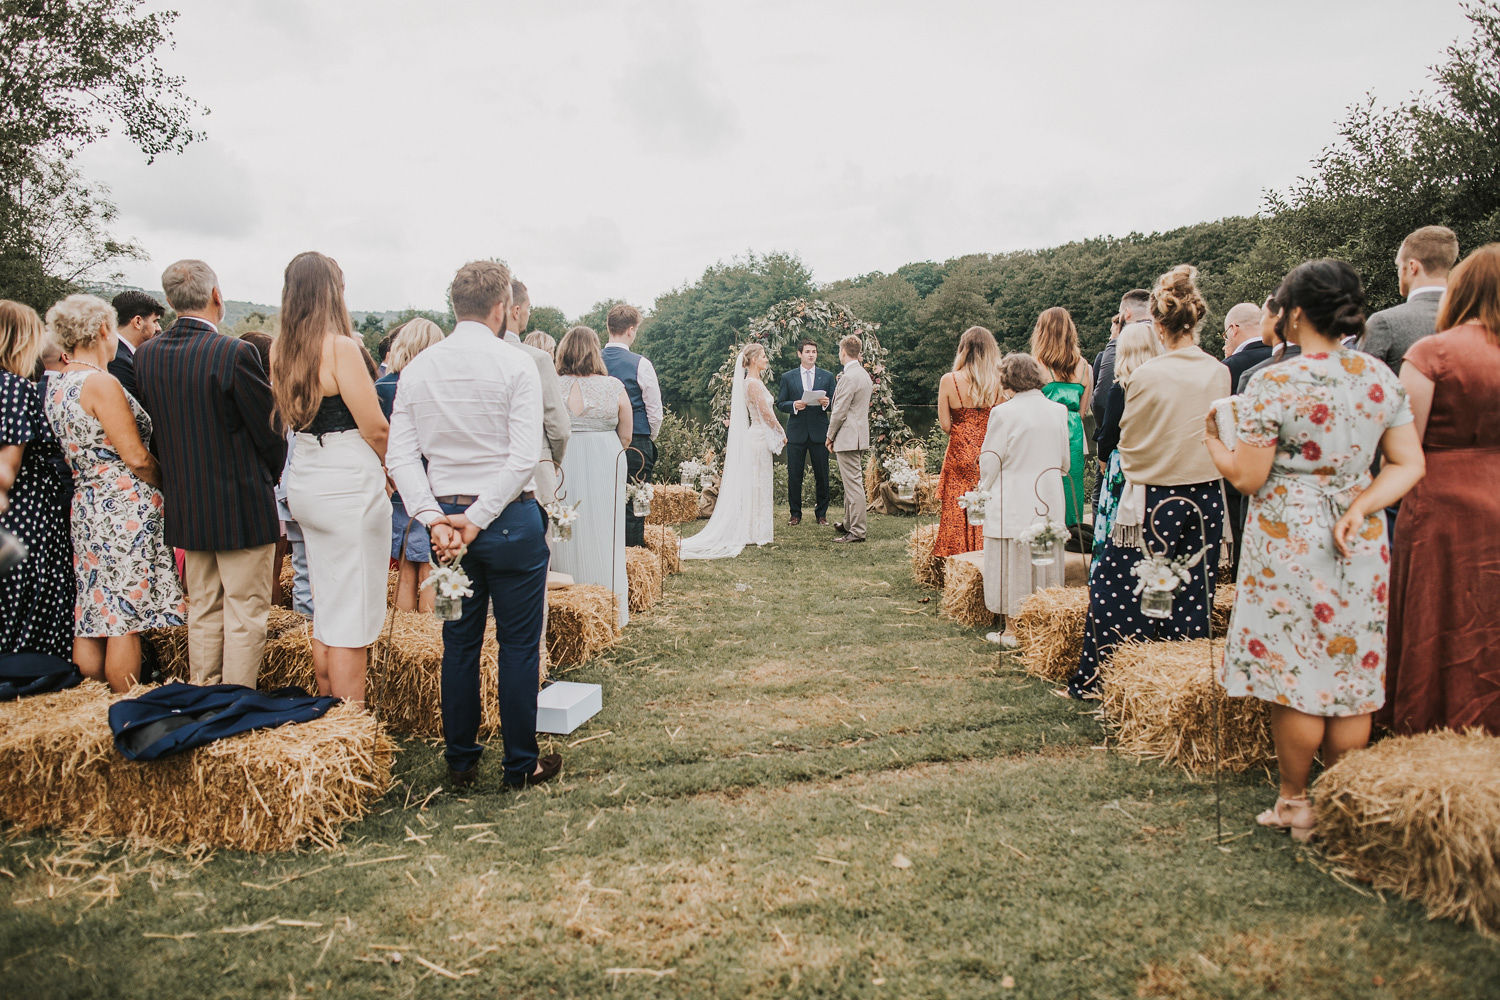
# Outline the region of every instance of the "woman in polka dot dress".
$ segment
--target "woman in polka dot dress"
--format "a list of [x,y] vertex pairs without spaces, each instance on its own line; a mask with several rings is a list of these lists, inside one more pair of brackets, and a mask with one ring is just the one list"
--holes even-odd
[[61,476],[59,448],[45,418],[39,389],[29,380],[40,354],[44,331],[39,317],[28,305],[0,299],[0,489],[8,494],[9,508],[0,517],[0,527],[16,535],[28,550],[26,558],[0,577],[0,654],[22,652],[42,653],[71,661],[73,608],[75,595],[66,504],[67,488]]
[[[1363,332],[1365,299],[1357,273],[1342,261],[1318,260],[1294,268],[1276,292],[1278,334],[1301,347],[1302,354],[1254,375],[1238,404],[1237,446],[1232,452],[1217,440],[1217,424],[1210,413],[1208,446],[1216,464],[1232,485],[1251,497],[1242,549],[1237,591],[1221,678],[1229,696],[1254,696],[1270,703],[1281,790],[1275,806],[1258,817],[1260,824],[1289,830],[1301,840],[1312,834],[1312,808],[1305,795],[1313,757],[1321,747],[1324,766],[1368,742],[1371,714],[1384,703],[1390,556],[1383,509],[1403,496],[1423,475],[1424,461],[1404,389],[1385,364],[1341,346],[1341,338]],[[1386,460],[1373,484],[1369,470],[1378,448]]]

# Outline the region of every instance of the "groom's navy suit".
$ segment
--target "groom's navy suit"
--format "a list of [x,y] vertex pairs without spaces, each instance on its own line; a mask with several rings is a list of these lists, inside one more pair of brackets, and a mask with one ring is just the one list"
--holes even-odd
[[[825,518],[829,500],[829,454],[826,444],[828,425],[828,410],[810,405],[798,413],[793,404],[804,396],[803,370],[800,365],[782,375],[777,403],[778,408],[790,415],[786,428],[790,516],[801,517],[802,486],[805,469],[805,456],[810,456],[815,480],[815,516],[820,519]],[[831,404],[836,386],[835,376],[826,370],[813,368],[812,389],[825,391]]]

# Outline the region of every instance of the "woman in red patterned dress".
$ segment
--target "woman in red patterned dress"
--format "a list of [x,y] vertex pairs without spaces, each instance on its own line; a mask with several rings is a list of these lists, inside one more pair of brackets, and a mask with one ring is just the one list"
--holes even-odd
[[1000,402],[999,364],[1001,353],[994,336],[987,328],[975,326],[965,331],[960,339],[952,370],[940,379],[938,409],[939,423],[949,438],[939,482],[940,522],[933,555],[943,557],[981,549],[983,545],[983,527],[970,525],[958,501],[963,494],[974,489],[979,479],[979,458],[991,408]]

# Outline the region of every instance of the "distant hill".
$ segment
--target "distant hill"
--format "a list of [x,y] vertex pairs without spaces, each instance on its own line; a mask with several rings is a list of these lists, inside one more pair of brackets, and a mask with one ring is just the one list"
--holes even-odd
[[[258,313],[268,317],[275,316],[279,311],[279,306],[239,300],[226,300],[226,317],[223,325],[227,329],[233,327],[251,314]],[[161,290],[143,289],[136,286],[97,283],[86,286],[87,292],[109,299],[120,292],[128,290],[145,291],[164,304],[166,300]],[[373,313],[383,326],[389,325],[402,314],[398,311],[388,310]],[[352,323],[357,327],[372,313],[365,311],[351,311]]]

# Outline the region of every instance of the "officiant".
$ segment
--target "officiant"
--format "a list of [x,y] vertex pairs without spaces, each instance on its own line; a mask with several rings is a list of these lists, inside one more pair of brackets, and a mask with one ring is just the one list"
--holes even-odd
[[786,451],[788,466],[789,525],[800,525],[802,510],[802,488],[806,459],[811,459],[815,483],[815,516],[818,524],[826,525],[829,500],[829,452],[825,441],[828,427],[828,410],[834,394],[836,381],[832,372],[816,367],[818,348],[814,340],[802,339],[798,351],[800,366],[782,375],[777,407],[788,414]]

